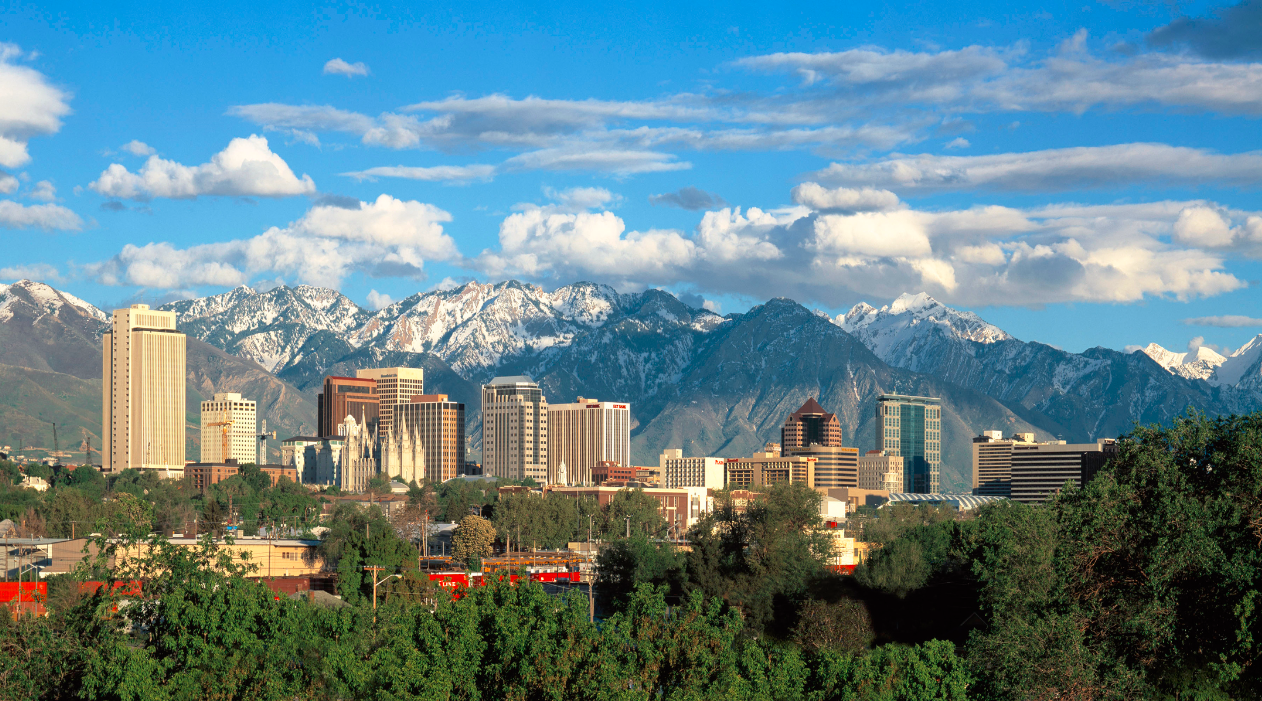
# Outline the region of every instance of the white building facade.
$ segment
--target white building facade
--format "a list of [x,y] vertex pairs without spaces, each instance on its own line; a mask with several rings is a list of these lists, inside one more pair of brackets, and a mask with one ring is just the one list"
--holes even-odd
[[549,483],[560,483],[559,467],[564,462],[566,485],[593,485],[592,470],[600,461],[611,461],[623,466],[630,465],[630,415],[629,404],[622,402],[608,402],[578,397],[575,403],[548,406],[548,449]]
[[424,370],[419,368],[392,367],[384,368],[361,369],[356,371],[356,378],[375,380],[379,405],[378,424],[380,433],[383,437],[393,428],[394,408],[397,404],[409,403],[412,396],[424,394]]
[[902,457],[889,455],[882,451],[875,450],[858,457],[858,488],[866,490],[881,490],[893,493],[902,493],[904,489],[904,461]]
[[659,464],[663,488],[696,488],[719,489],[724,488],[726,459],[716,457],[683,457],[681,449],[668,449],[659,456]]
[[153,470],[165,477],[183,477],[185,461],[186,385],[186,336],[176,330],[176,313],[148,309],[148,305],[137,304],[113,312],[110,331],[103,336],[102,468],[108,472],[118,472],[130,468]]

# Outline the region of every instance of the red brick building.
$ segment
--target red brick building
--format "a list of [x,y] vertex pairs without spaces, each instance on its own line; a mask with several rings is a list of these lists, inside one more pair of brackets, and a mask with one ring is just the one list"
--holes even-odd
[[842,447],[842,433],[839,421],[835,414],[826,412],[812,396],[796,411],[789,415],[782,428],[781,452],[789,455],[795,448],[804,448],[814,444],[826,447]]

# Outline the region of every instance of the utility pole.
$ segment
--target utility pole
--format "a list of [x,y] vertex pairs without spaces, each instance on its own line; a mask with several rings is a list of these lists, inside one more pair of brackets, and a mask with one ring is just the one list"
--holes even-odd
[[629,539],[630,537],[630,515],[624,517],[626,522],[626,538]]
[[387,568],[379,566],[364,566],[364,571],[368,571],[372,580],[374,620],[374,626],[376,623],[376,616],[375,612],[377,607],[377,587],[389,579],[395,577],[401,577],[402,575],[396,573],[383,578],[379,580],[376,577],[376,573]]

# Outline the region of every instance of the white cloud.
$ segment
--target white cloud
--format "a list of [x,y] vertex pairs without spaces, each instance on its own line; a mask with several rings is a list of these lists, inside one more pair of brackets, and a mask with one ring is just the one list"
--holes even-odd
[[37,182],[32,191],[27,194],[28,198],[44,202],[52,202],[56,200],[56,188],[51,182],[47,180]]
[[1094,187],[1117,187],[1137,183],[1166,183],[1182,185],[1213,183],[1256,186],[1262,183],[1262,151],[1220,155],[1210,150],[1173,146],[1157,143],[1133,143],[1099,147],[1079,147],[977,156],[897,155],[871,163],[834,163],[811,176],[836,185],[885,187],[901,190],[941,191],[979,189],[1040,191]]
[[609,173],[623,175],[638,173],[684,170],[693,167],[687,162],[678,162],[673,154],[638,150],[593,150],[577,148],[545,149],[525,153],[508,159],[503,166],[508,170],[543,170],[566,171],[570,170]]
[[584,211],[618,204],[622,201],[622,197],[605,188],[597,187],[577,187],[561,190],[545,187],[544,194],[557,203],[553,208],[557,211]]
[[[1198,317],[1183,319],[1182,323],[1186,325],[1221,327],[1226,328],[1237,328],[1262,326],[1262,319],[1239,315],[1223,315],[1217,316]],[[1190,343],[1188,350],[1192,350]]]
[[323,73],[327,75],[342,75],[347,77],[366,76],[369,74],[369,68],[363,62],[349,63],[340,58],[335,58],[327,61],[323,68]]
[[314,205],[303,217],[283,228],[273,227],[253,238],[206,244],[180,249],[165,241],[139,246],[128,244],[117,256],[86,267],[89,273],[104,284],[180,289],[205,285],[233,286],[245,283],[259,275],[278,274],[295,278],[302,283],[338,287],[347,275],[357,272],[372,276],[423,279],[425,260],[460,260],[454,241],[443,231],[442,223],[452,220],[450,214],[427,203],[399,200],[383,194],[375,202],[361,202],[357,210],[334,205]]
[[63,279],[57,268],[48,264],[38,263],[36,264],[22,264],[0,268],[0,280],[15,280],[26,279],[38,281],[59,281]]
[[893,192],[866,187],[859,189],[844,188],[828,189],[813,182],[806,182],[793,188],[791,195],[795,203],[817,210],[878,211],[892,210],[900,206],[899,198]]
[[367,301],[370,307],[374,310],[380,310],[393,304],[394,302],[390,295],[381,293],[374,289],[371,289],[367,296]]
[[494,175],[496,170],[495,166],[474,164],[465,166],[434,166],[428,167],[386,166],[370,168],[362,171],[347,172],[340,174],[361,181],[367,180],[372,181],[380,177],[400,178],[424,181],[468,182],[474,180],[490,180]]
[[10,194],[18,189],[20,184],[18,179],[4,172],[0,172],[0,194]]
[[156,149],[138,140],[132,140],[119,148],[133,155],[143,157],[157,154]]
[[190,167],[152,154],[135,175],[120,164],[112,164],[89,187],[102,195],[126,199],[145,200],[156,197],[175,198],[193,198],[206,195],[280,197],[315,193],[315,184],[308,175],[297,177],[281,157],[270,150],[265,137],[254,135],[247,138],[234,138],[223,151],[214,155],[209,163]]
[[0,200],[0,227],[14,229],[38,228],[44,230],[60,230],[77,231],[83,228],[83,220],[71,210],[55,204],[45,204],[25,206],[10,200]]
[[962,137],[957,137],[946,144],[945,144],[944,148],[951,149],[956,149],[967,148],[971,146],[970,142],[966,139]]
[[69,114],[69,94],[50,84],[44,75],[28,67],[14,64],[24,56],[22,50],[14,44],[0,43],[0,110],[0,166],[14,168],[26,164],[30,159],[26,143],[31,137],[56,133],[61,127],[61,118]]

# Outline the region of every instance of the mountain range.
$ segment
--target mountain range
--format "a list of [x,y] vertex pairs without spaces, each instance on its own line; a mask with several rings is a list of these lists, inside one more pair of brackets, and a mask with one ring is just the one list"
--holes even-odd
[[[1168,422],[1191,407],[1210,414],[1250,411],[1262,404],[1262,336],[1220,362],[1206,352],[1190,358],[1153,346],[1131,353],[1096,347],[1079,354],[1015,338],[972,313],[952,309],[923,294],[905,295],[881,308],[861,303],[836,319],[786,299],[774,299],[740,314],[722,316],[689,306],[661,290],[625,293],[583,281],[550,291],[532,285],[511,281],[419,293],[372,313],[334,290],[308,286],[234,289],[218,295],[166,304],[189,339],[189,457],[197,456],[197,404],[215,391],[240,391],[259,402],[260,414],[280,433],[310,433],[315,421],[314,398],[325,374],[352,374],[357,368],[402,365],[425,368],[427,393],[444,393],[466,404],[472,454],[480,450],[479,385],[495,376],[525,374],[537,379],[552,402],[569,402],[579,395],[631,403],[633,462],[654,465],[661,448],[679,447],[691,455],[743,456],[778,436],[783,418],[813,395],[842,421],[845,443],[865,449],[873,445],[875,397],[886,392],[939,396],[944,405],[944,488],[967,488],[971,438],[982,430],[1027,431],[1077,442],[1116,436],[1138,423]],[[108,319],[100,309],[42,283],[22,281],[0,290],[0,383],[27,389],[0,392],[0,417],[19,432],[39,433],[59,417],[73,434],[99,435],[100,335]]]

